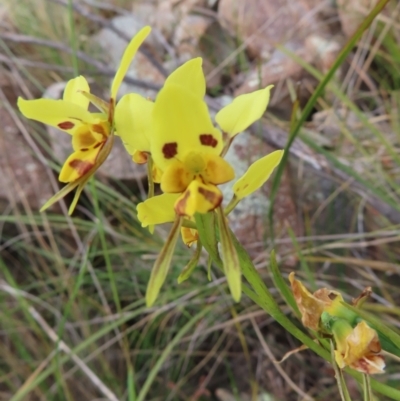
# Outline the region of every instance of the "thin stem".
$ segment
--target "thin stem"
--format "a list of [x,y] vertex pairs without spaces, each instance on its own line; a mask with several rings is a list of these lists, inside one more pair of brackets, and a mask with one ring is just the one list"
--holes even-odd
[[332,340],[330,342],[331,351],[331,355],[332,365],[334,369],[335,373],[335,377],[337,382],[338,388],[342,401],[351,401],[351,399],[347,389],[346,383],[343,376],[342,372],[339,368],[337,364],[335,359],[334,348],[334,344]]
[[370,378],[368,374],[363,374],[363,383],[364,397],[364,401],[371,401],[373,400],[372,395],[372,391],[371,387]]
[[79,75],[79,71],[77,53],[77,43],[76,36],[74,19],[73,4],[73,0],[68,0],[68,13],[71,39],[72,59],[72,64],[75,77]]

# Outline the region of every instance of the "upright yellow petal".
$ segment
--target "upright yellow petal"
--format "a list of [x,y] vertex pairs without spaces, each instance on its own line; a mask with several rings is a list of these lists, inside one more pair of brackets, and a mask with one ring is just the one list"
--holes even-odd
[[163,194],[161,195],[152,197],[137,205],[138,218],[142,225],[142,227],[146,227],[152,225],[161,224],[174,221],[176,216],[174,209],[174,205],[176,201],[180,194]]
[[90,89],[89,85],[87,81],[83,76],[79,76],[79,77],[69,80],[64,90],[63,99],[68,102],[73,103],[81,107],[87,111],[89,104],[89,99],[82,94],[82,92],[90,93]]
[[234,184],[233,189],[235,195],[238,199],[242,199],[258,189],[268,180],[273,171],[279,164],[283,156],[284,150],[277,150],[260,159],[253,163],[242,177]]
[[267,107],[270,97],[270,91],[273,86],[272,85],[248,94],[241,95],[234,99],[233,102],[221,109],[216,115],[215,119],[223,131],[227,133],[232,137],[243,131],[256,121],[261,118]]
[[172,73],[169,76],[166,80],[164,86],[171,84],[179,85],[183,87],[187,90],[193,93],[195,96],[204,97],[206,90],[206,84],[204,74],[202,68],[202,58],[198,57],[188,61],[178,68]]
[[192,151],[197,151],[219,155],[223,146],[221,132],[213,126],[208,110],[207,106],[203,100],[181,86],[171,83],[163,88],[158,95],[154,107],[152,115],[152,130],[151,153],[155,163],[163,170],[175,159],[184,160],[186,155]]
[[135,151],[147,152],[150,151],[151,125],[151,117],[154,105],[152,101],[146,99],[138,94],[133,93],[123,96],[116,106],[114,118],[116,133],[121,138],[124,145],[129,154],[133,155]]
[[215,209],[221,204],[223,197],[221,191],[216,186],[203,184],[202,182],[196,180],[191,182],[187,189],[175,202],[175,210],[178,215],[191,217],[196,213],[206,213]]
[[73,134],[87,123],[91,123],[95,124],[97,122],[97,118],[88,111],[77,105],[63,100],[42,99],[30,100],[25,100],[21,98],[18,98],[18,106],[22,114],[26,117],[40,122],[57,128],[69,133]]
[[120,65],[117,71],[112,84],[111,89],[111,98],[115,100],[119,88],[127,72],[132,60],[140,46],[152,30],[150,26],[145,26],[136,34],[126,48],[121,60]]

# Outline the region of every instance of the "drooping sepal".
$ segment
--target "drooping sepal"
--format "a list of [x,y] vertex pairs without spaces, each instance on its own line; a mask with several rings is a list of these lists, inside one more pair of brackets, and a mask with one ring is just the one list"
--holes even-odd
[[217,209],[218,221],[218,225],[220,237],[221,249],[224,272],[227,278],[229,288],[234,301],[239,302],[241,297],[241,270],[237,252],[232,240],[231,234],[224,214],[222,208]]
[[160,290],[166,278],[171,262],[173,254],[180,231],[183,218],[177,217],[173,225],[166,241],[160,253],[157,258],[152,270],[146,293],[146,305],[149,307],[153,305],[157,298]]

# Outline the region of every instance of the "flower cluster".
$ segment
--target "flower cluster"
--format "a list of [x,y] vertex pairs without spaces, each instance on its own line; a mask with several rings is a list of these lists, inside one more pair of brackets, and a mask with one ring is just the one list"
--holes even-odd
[[[292,271],[289,278],[295,299],[301,313],[304,326],[316,331],[326,334],[332,335],[336,345],[336,348],[334,352],[337,365],[341,368],[348,366],[358,371],[369,374],[383,373],[385,364],[381,351],[381,345],[377,332],[364,321],[360,319],[356,313],[345,307],[343,298],[339,292],[323,288],[316,291],[312,294],[307,290],[301,282],[295,279],[295,275]],[[368,293],[357,299],[356,305],[359,306],[365,299]]]
[[[43,99],[28,101],[19,98],[18,106],[25,116],[56,127],[72,135],[73,154],[66,161],[58,178],[69,184],[44,205],[43,210],[77,187],[77,191],[70,209],[72,211],[85,184],[110,153],[115,134],[120,137],[126,149],[135,163],[148,163],[149,181],[149,198],[137,206],[138,217],[144,227],[148,226],[152,230],[155,225],[172,222],[172,229],[153,267],[146,295],[147,306],[153,304],[167,275],[176,243],[181,232],[183,242],[190,246],[196,243],[197,249],[194,256],[177,281],[185,280],[197,264],[202,248],[201,240],[196,223],[198,216],[212,216],[217,223],[212,226],[217,251],[219,242],[224,269],[233,298],[238,301],[241,295],[241,270],[226,215],[244,198],[263,185],[282,158],[283,151],[278,150],[256,161],[233,185],[234,197],[224,210],[223,195],[218,186],[231,181],[235,178],[234,169],[224,158],[235,136],[246,129],[263,115],[269,101],[271,86],[238,97],[216,114],[214,124],[205,101],[206,83],[202,68],[202,58],[197,58],[190,60],[174,71],[166,80],[154,102],[135,93],[127,94],[116,102],[118,88],[137,49],[149,33],[151,28],[146,27],[139,32],[128,46],[112,85],[110,100],[106,102],[92,95],[86,80],[82,76],[71,80],[66,87],[63,99],[58,101]],[[90,102],[99,109],[100,113],[91,113],[86,110]],[[159,183],[162,194],[154,196],[154,183]]]
[[[22,114],[26,117],[57,128],[71,135],[73,152],[66,160],[59,175],[59,181],[68,184],[49,200],[40,210],[43,211],[72,191],[77,188],[74,199],[69,209],[69,214],[73,212],[84,186],[107,158],[111,151],[114,140],[115,126],[115,110],[117,93],[131,62],[139,47],[151,31],[150,27],[143,27],[131,41],[124,52],[122,59],[111,86],[110,97],[106,102],[90,93],[90,88],[86,79],[82,76],[70,80],[65,88],[62,100],[45,99],[27,100],[18,98],[18,106]],[[89,103],[93,104],[100,112],[92,113],[88,111]]]
[[[219,127],[214,125],[204,99],[206,87],[201,58],[196,58],[187,62],[173,72],[167,79],[154,102],[135,94],[129,94],[123,97],[116,107],[116,130],[135,161],[143,163],[150,160],[152,164],[150,182],[159,182],[162,194],[149,198],[137,207],[138,217],[144,227],[171,222],[175,222],[170,235],[153,268],[146,297],[148,305],[152,305],[167,274],[173,251],[180,231],[184,242],[189,246],[199,241],[197,230],[193,223],[196,214],[217,213],[222,256],[229,286],[234,299],[239,300],[241,292],[241,280],[239,264],[233,247],[222,204],[223,196],[218,185],[234,180],[235,174],[233,168],[223,157],[235,136],[244,130],[262,116],[269,101],[270,87],[237,97],[233,102],[219,111],[214,118]],[[268,178],[279,163],[282,156],[282,151],[275,151],[254,163],[243,176],[233,186],[234,196],[233,205],[260,187]]]

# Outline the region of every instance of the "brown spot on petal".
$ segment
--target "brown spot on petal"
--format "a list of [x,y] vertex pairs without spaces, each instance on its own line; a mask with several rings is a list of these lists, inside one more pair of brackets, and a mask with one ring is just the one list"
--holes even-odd
[[190,192],[191,191],[187,190],[183,198],[179,200],[180,201],[175,204],[175,209],[176,213],[180,216],[184,216],[186,215],[185,211],[186,209],[186,205],[187,201],[190,196]]
[[60,129],[67,130],[72,129],[75,125],[75,124],[69,121],[64,121],[66,122],[62,122],[58,124],[58,126]]
[[206,189],[201,187],[198,190],[199,193],[204,196],[205,199],[213,205],[213,207],[208,211],[212,211],[213,210],[221,204],[223,198],[222,195]]
[[100,142],[96,144],[93,148],[96,149],[104,144],[104,142]]
[[90,162],[77,159],[76,159],[69,162],[69,166],[77,171],[80,177],[81,177],[91,170],[91,169],[94,165],[94,164]]
[[202,134],[199,136],[201,144],[206,146],[210,146],[214,148],[216,147],[218,143],[217,139],[214,138],[213,135],[209,134]]
[[178,144],[175,142],[171,142],[173,143],[167,143],[163,146],[162,151],[166,159],[170,159],[174,157],[178,152],[177,151]]
[[93,131],[100,134],[104,136],[107,136],[107,134],[104,128],[105,127],[99,124],[96,124],[92,125],[92,127]]
[[95,142],[96,141],[93,135],[90,131],[84,131],[84,132],[77,134],[77,138],[76,138],[79,144],[79,146],[86,147],[92,147]]
[[89,148],[81,148],[80,151],[85,152],[89,150]]

